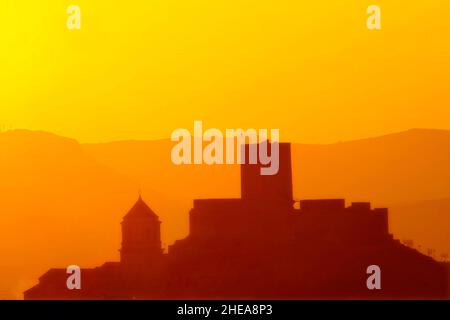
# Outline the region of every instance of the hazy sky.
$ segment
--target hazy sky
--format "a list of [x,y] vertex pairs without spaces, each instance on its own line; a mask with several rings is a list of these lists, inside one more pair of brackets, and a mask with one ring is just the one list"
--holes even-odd
[[[180,127],[192,128],[194,119],[203,120],[205,127],[230,128],[280,128],[281,139],[306,142],[330,142],[371,136],[418,127],[450,129],[450,2],[445,0],[414,1],[356,0],[327,1],[259,0],[130,0],[126,1],[104,0],[49,0],[29,1],[3,0],[0,5],[0,128],[23,128],[49,131],[84,141],[106,141],[118,139],[150,139],[168,137],[173,130]],[[382,31],[371,31],[366,28],[366,8],[375,2],[382,10]],[[81,7],[82,30],[68,30],[66,9],[71,3]]]

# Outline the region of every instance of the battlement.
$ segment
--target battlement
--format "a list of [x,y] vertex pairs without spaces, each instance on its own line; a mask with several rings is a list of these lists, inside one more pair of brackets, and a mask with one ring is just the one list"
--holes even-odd
[[195,199],[193,202],[193,210],[211,210],[218,211],[229,210],[233,210],[237,207],[241,205],[241,199]]
[[345,200],[343,199],[322,199],[318,200],[301,200],[300,203],[300,209],[305,212],[321,211],[322,212],[333,212],[340,211],[345,209]]
[[296,214],[293,225],[295,232],[295,238],[303,240],[311,238],[317,238],[318,233],[322,235],[322,239],[326,239],[334,241],[355,241],[359,243],[382,241],[390,238],[388,222],[388,210],[385,208],[378,208],[372,209],[370,202],[354,202],[346,208],[344,199],[322,199],[320,200],[300,200],[300,209],[295,210]]

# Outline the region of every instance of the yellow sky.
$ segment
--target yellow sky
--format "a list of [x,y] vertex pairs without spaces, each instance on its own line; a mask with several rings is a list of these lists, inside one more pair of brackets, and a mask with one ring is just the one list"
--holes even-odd
[[[0,128],[22,128],[44,130],[86,141],[106,141],[118,139],[149,139],[169,137],[172,130],[181,127],[192,129],[194,119],[203,120],[205,127],[230,128],[279,128],[282,140],[309,142],[330,142],[377,135],[417,127],[450,129],[450,40],[450,2],[445,0],[414,1],[356,0],[327,1],[259,0],[124,0],[45,0],[27,1],[3,0],[0,4]],[[369,31],[366,27],[366,9],[371,4],[380,5],[382,12],[382,31]],[[68,30],[66,26],[66,7],[75,3],[81,7],[82,30]]]

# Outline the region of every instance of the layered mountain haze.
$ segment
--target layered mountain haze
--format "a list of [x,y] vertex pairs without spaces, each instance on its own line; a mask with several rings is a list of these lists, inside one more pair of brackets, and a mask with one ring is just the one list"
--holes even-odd
[[[166,246],[188,234],[188,213],[194,198],[216,198],[239,197],[239,168],[235,165],[198,166],[194,165],[174,166],[170,158],[170,152],[174,143],[167,140],[149,141],[127,141],[98,144],[80,144],[73,140],[46,133],[20,130],[0,133],[0,249],[5,258],[0,262],[0,271],[4,276],[0,277],[0,298],[21,298],[21,292],[35,283],[38,276],[53,266],[65,267],[71,263],[90,268],[104,261],[118,260],[118,249],[120,245],[120,221],[136,199],[140,189],[145,200],[162,220],[162,237]],[[349,201],[371,201],[375,206],[390,206],[391,232],[399,239],[412,239],[423,248],[432,248],[439,252],[450,252],[450,166],[450,131],[415,129],[408,131],[375,138],[325,145],[293,144],[294,191],[296,199],[315,198],[345,198]]]
[[408,131],[379,137],[326,145],[298,145],[294,147],[297,152],[294,158],[294,167],[297,186],[297,195],[301,197],[344,197],[354,200],[371,201],[378,205],[389,205],[395,203],[447,198],[450,193],[450,131],[423,129],[413,129]]
[[450,240],[449,236],[450,228],[449,224],[450,206],[450,198],[444,199],[430,200],[397,204],[390,206],[391,217],[390,218],[391,224],[394,228],[395,234],[401,235],[401,239],[405,239],[414,240],[416,248],[428,254],[429,249],[434,250],[433,257],[439,259],[448,259],[448,257],[444,258],[443,255],[450,253]]
[[[20,291],[50,266],[57,265],[101,263],[103,255],[116,259],[119,242],[118,231],[118,223],[124,211],[134,199],[137,187],[130,180],[111,169],[94,161],[76,141],[40,132],[15,131],[0,134],[0,221],[0,249],[4,257],[0,264],[0,297],[21,296]],[[87,245],[96,242],[96,246]]]

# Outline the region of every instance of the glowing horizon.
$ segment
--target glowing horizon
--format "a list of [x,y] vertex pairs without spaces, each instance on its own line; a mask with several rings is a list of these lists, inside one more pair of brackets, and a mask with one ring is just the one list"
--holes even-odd
[[[366,28],[366,8],[372,2],[305,3],[253,1],[242,3],[238,1],[216,2],[197,0],[188,4],[177,1],[95,1],[78,0],[73,2],[48,0],[30,3],[19,3],[10,0],[3,3],[0,15],[0,26],[3,38],[0,59],[3,69],[0,79],[0,127],[41,130],[76,139],[81,142],[97,142],[135,139],[140,140],[168,138],[174,129],[191,126],[195,119],[201,120],[211,128],[280,128],[280,139],[309,143],[326,143],[375,136],[417,128],[450,129],[449,94],[447,88],[450,72],[450,45],[442,39],[450,32],[450,23],[446,18],[450,12],[450,4],[435,0],[425,4],[417,3],[399,4],[381,0],[376,2],[382,9],[382,31],[371,31]],[[82,30],[68,30],[66,9],[72,3],[81,7]]]

